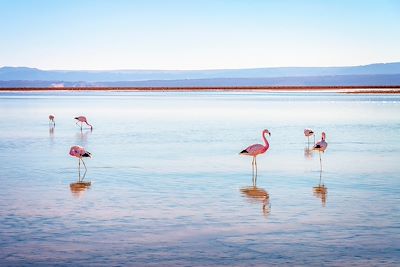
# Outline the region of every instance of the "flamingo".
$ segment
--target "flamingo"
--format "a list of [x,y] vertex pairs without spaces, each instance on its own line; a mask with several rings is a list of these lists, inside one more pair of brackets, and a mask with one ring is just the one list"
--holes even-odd
[[309,145],[309,137],[312,136],[314,137],[314,144],[315,142],[315,138],[314,131],[313,131],[310,129],[304,129],[304,134],[308,139],[308,147]]
[[254,178],[254,167],[256,171],[256,173],[255,180],[257,177],[257,166],[256,157],[261,154],[265,153],[269,148],[269,144],[265,136],[267,133],[270,137],[271,135],[271,134],[266,128],[262,133],[262,137],[265,143],[265,145],[259,144],[254,144],[248,147],[239,153],[241,155],[253,156],[252,166],[253,174],[253,180]]
[[80,116],[73,118],[78,121],[76,122],[77,126],[79,121],[81,123],[80,127],[82,131],[82,127],[83,123],[85,123],[89,126],[90,126],[91,131],[93,129],[92,125],[90,125],[87,121],[86,117],[84,116]]
[[[71,146],[69,154],[72,156],[78,158],[79,162],[78,169],[79,174],[79,178],[78,182],[82,182],[85,177],[87,170],[86,166],[82,158],[85,157],[91,157],[91,153],[85,150],[86,149],[80,146]],[[80,168],[80,164],[81,160],[85,168],[85,172],[82,179],[81,181]]]
[[321,152],[324,152],[327,148],[328,145],[326,141],[325,140],[326,136],[325,132],[322,132],[322,136],[320,141],[319,141],[314,145],[313,150],[318,150],[319,154],[320,162],[320,169],[322,172],[322,167]]
[[49,117],[49,124],[52,123],[55,127],[55,116],[52,114],[50,114]]

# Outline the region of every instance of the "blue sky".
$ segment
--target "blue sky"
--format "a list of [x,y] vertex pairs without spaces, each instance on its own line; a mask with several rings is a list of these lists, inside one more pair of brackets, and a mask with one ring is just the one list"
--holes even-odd
[[394,0],[307,0],[252,0],[159,1],[153,0],[133,1],[115,0],[109,1],[91,0],[0,0],[0,66],[25,66],[46,69],[97,69],[206,69],[293,66],[338,66],[400,61],[400,1]]

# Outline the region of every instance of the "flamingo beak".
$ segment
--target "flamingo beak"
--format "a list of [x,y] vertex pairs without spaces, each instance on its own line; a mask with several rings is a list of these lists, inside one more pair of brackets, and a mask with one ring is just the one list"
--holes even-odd
[[77,117],[73,118],[77,120],[79,118]]
[[271,133],[267,133],[269,134],[270,137],[271,135]]

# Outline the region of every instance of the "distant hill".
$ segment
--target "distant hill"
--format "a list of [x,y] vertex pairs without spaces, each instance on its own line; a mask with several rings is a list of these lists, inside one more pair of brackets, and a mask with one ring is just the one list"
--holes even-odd
[[139,87],[152,86],[265,86],[287,86],[361,85],[400,85],[400,62],[395,63],[375,64],[347,67],[293,67],[271,68],[237,69],[213,70],[168,71],[160,70],[124,70],[102,71],[84,71],[42,70],[34,68],[20,67],[0,67],[0,87],[36,87],[51,86],[55,87],[66,86],[135,86]]

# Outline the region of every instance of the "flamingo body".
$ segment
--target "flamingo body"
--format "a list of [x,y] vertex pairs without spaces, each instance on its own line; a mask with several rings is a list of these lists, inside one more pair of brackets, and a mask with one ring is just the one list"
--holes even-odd
[[322,132],[322,136],[321,140],[314,145],[313,150],[317,150],[319,152],[320,166],[320,172],[322,172],[322,165],[321,152],[324,152],[327,148],[328,145],[326,141],[325,140],[326,136],[325,132]]
[[315,134],[314,133],[311,129],[305,129],[304,131],[304,135],[307,137],[309,137]]
[[265,153],[269,148],[269,144],[265,136],[265,134],[271,135],[269,131],[266,128],[262,133],[262,137],[265,143],[265,145],[259,144],[255,144],[251,145],[239,153],[241,155],[246,155],[256,157],[257,155]]
[[309,140],[310,136],[313,136],[314,138],[314,144],[315,142],[315,138],[314,131],[310,129],[304,129],[304,134],[307,138],[308,148],[309,146]]
[[90,129],[93,129],[92,125],[88,123],[87,118],[84,116],[80,116],[73,118],[78,121],[76,123],[77,125],[79,121],[81,124],[80,128],[81,126],[81,130],[82,128],[83,123],[84,123],[89,126],[90,126]]
[[326,150],[328,145],[326,141],[325,142],[326,135],[324,131],[322,134],[322,136],[321,140],[314,145],[313,149],[318,151],[323,152]]
[[256,156],[264,153],[268,150],[269,146],[265,146],[261,144],[254,144],[241,151],[240,154],[242,155],[246,155],[255,157]]
[[85,157],[91,157],[91,153],[86,151],[85,148],[84,148],[80,146],[72,146],[70,149],[70,150],[69,154],[74,157],[80,158]]
[[51,122],[54,126],[55,124],[55,116],[52,114],[50,114],[49,117],[49,125]]

